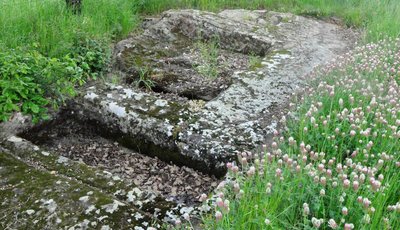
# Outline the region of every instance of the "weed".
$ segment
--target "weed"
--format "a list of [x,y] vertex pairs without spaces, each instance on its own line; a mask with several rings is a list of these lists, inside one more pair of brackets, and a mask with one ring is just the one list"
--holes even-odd
[[25,114],[31,114],[35,123],[41,119],[46,119],[47,105],[51,105],[57,107],[65,102],[66,97],[70,97],[75,95],[75,86],[82,85],[89,79],[94,79],[105,71],[109,58],[103,45],[96,41],[85,37],[76,41],[71,55],[66,55],[61,58],[50,58],[45,56],[37,50],[37,46],[0,51],[0,74],[1,78],[0,89],[2,93],[0,100],[0,118],[3,122],[8,119],[12,112],[17,111],[21,111]]
[[77,63],[77,65],[81,67],[85,75],[85,78],[92,79],[96,79],[100,75],[107,71],[110,59],[110,51],[107,47],[107,42],[105,41],[97,40],[89,38],[89,36],[79,32],[74,40],[73,46],[71,52]]
[[199,65],[195,67],[198,73],[205,77],[212,79],[214,79],[218,77],[219,73],[218,67],[219,47],[219,43],[217,37],[206,42],[200,41],[196,42],[194,47],[198,50],[200,59],[200,63]]
[[259,56],[254,54],[250,54],[248,62],[249,62],[249,68],[254,71],[255,70],[262,67],[262,58]]
[[146,67],[139,69],[139,72],[138,77],[139,77],[135,82],[136,87],[143,87],[148,90],[151,90],[155,85],[154,81],[150,78],[151,74],[151,71]]
[[122,80],[121,81],[121,76],[120,76],[116,74],[111,74],[113,75],[109,76],[107,80],[109,80],[107,81],[114,85],[118,85],[121,84]]
[[283,17],[282,20],[282,22],[287,23],[291,21],[292,20],[294,19],[290,17]]

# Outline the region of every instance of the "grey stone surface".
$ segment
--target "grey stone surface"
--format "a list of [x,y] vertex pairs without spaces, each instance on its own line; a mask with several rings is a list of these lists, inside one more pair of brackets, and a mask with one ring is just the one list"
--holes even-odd
[[[29,130],[33,132],[29,118],[17,113],[10,122],[0,123],[0,195],[1,199],[0,206],[0,229],[23,229],[27,228],[44,229],[68,229],[72,227],[78,229],[82,228],[80,220],[86,219],[96,224],[89,227],[93,228],[108,225],[115,229],[128,229],[140,226],[144,228],[152,226],[160,229],[161,221],[171,223],[180,216],[180,210],[186,206],[169,200],[152,191],[142,190],[129,180],[119,178],[116,174],[95,167],[91,167],[79,161],[71,160],[53,151],[49,151],[27,140],[16,135],[23,131]],[[45,122],[41,125],[49,124]]]
[[[94,175],[89,173],[82,167],[70,166],[75,170],[87,176],[86,180],[93,179],[92,183],[83,183],[76,177],[70,178],[65,176],[72,173],[66,173],[63,169],[59,168],[49,171],[45,169],[52,164],[38,161],[33,162],[25,161],[30,158],[35,158],[35,151],[29,152],[30,156],[23,156],[17,152],[9,153],[0,147],[0,193],[1,197],[0,208],[0,229],[92,229],[107,225],[111,226],[115,229],[128,229],[138,226],[144,227],[151,225],[158,228],[160,224],[150,214],[139,209],[134,203],[145,201],[136,192],[133,201],[124,200],[122,196],[116,197],[93,185],[101,180],[107,180],[100,174]],[[134,215],[141,215],[142,219],[135,219]],[[43,167],[38,167],[41,163],[47,165]],[[116,183],[115,188],[121,187]],[[12,155],[22,156],[18,158]],[[130,187],[121,186],[126,189]],[[85,199],[81,198],[85,194]],[[29,144],[25,143],[27,148]]]
[[[180,97],[179,92],[171,96],[171,91],[160,93],[144,91],[129,85],[94,86],[87,89],[81,100],[76,102],[73,108],[81,117],[98,121],[100,125],[118,131],[114,133],[123,137],[125,143],[142,148],[144,152],[178,164],[185,164],[208,173],[223,175],[225,162],[235,159],[237,152],[254,148],[265,141],[268,134],[272,132],[275,122],[271,117],[285,107],[291,94],[301,90],[304,78],[312,69],[333,59],[339,54],[345,53],[354,44],[356,36],[353,32],[329,23],[290,14],[266,11],[227,10],[217,14],[192,10],[168,11],[150,22],[142,33],[116,44],[117,67],[126,77],[143,65],[156,69],[160,73],[166,72],[166,60],[180,60],[173,71],[182,75],[170,84],[187,84],[195,88],[200,85],[189,83],[185,79],[200,76],[187,74],[194,69],[195,52],[191,53],[193,45],[196,41],[206,42],[216,37],[222,52],[230,53],[228,64],[237,63],[253,54],[262,60],[258,69],[250,69],[246,63],[223,77],[229,86],[224,86],[219,95],[210,100],[191,100]],[[152,58],[139,62],[128,62],[142,53],[149,54]],[[204,80],[203,86],[210,86],[218,80]]]

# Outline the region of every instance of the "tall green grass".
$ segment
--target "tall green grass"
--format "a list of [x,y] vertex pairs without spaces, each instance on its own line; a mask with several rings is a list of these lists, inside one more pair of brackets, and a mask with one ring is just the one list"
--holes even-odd
[[0,47],[14,48],[21,46],[29,45],[34,43],[38,45],[41,52],[50,56],[60,56],[67,53],[78,33],[83,33],[92,38],[97,39],[103,39],[120,38],[126,35],[132,30],[135,25],[136,18],[135,13],[135,2],[127,0],[122,1],[116,0],[84,0],[81,15],[75,15],[67,9],[65,1],[59,0],[0,0]]
[[0,0],[0,121],[7,121],[13,112],[20,111],[25,114],[31,114],[34,122],[46,118],[47,106],[51,104],[56,107],[63,103],[66,98],[75,94],[74,87],[82,84],[89,79],[94,79],[105,71],[109,62],[109,43],[125,36],[133,29],[136,24],[135,1],[125,0],[83,0],[82,14],[75,14],[67,8],[64,0]]
[[319,17],[327,17],[336,16],[342,18],[347,25],[363,28],[367,31],[366,37],[366,41],[376,41],[386,36],[395,37],[400,36],[400,2],[397,0],[144,0],[138,2],[140,11],[149,14],[157,12],[161,12],[167,9],[182,8],[195,8],[205,10],[217,11],[222,9],[229,8],[262,9],[269,9],[277,11],[281,11],[314,16]]

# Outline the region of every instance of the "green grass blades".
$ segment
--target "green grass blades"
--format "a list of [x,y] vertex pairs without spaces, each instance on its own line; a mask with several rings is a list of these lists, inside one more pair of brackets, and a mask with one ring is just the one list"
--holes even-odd
[[75,95],[75,86],[82,85],[87,79],[95,79],[107,70],[110,56],[109,43],[114,39],[120,38],[128,34],[136,24],[135,8],[133,1],[84,0],[81,14],[74,14],[66,8],[65,1],[45,0],[35,0],[25,1],[21,0],[11,1],[0,0],[0,7],[2,11],[0,15],[0,80],[0,90],[2,94],[0,98],[0,120],[4,121],[8,120],[11,114],[16,111],[21,111],[25,114],[31,114],[34,122],[47,118],[47,105],[60,106],[66,98]]
[[136,24],[135,7],[134,1],[102,0],[83,0],[82,14],[76,15],[67,9],[65,1],[51,0],[18,0],[12,1],[4,0],[0,0],[0,6],[1,10],[0,19],[0,45],[4,47],[14,48],[35,43],[38,44],[41,52],[46,55],[59,57],[65,55],[69,51],[77,32],[82,32],[93,38],[120,38],[128,34]]

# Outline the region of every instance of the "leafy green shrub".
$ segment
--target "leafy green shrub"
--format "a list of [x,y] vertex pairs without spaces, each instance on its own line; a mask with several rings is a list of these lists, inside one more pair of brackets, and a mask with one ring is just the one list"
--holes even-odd
[[0,100],[0,120],[6,121],[13,111],[20,111],[26,114],[31,114],[34,122],[47,118],[46,114],[47,110],[46,106],[50,104],[54,106],[57,106],[64,102],[66,96],[72,96],[75,94],[74,85],[84,83],[84,71],[77,64],[76,60],[68,56],[61,58],[49,58],[44,56],[33,48],[15,49],[6,50],[0,52],[0,89],[1,93]]
[[107,49],[107,41],[97,40],[93,39],[88,36],[84,34],[78,33],[74,41],[72,51],[72,55],[76,61],[78,66],[82,68],[83,72],[85,78],[91,78],[96,79],[100,75],[107,70],[110,58],[110,54],[109,49]]
[[[5,121],[8,119],[12,112],[17,111],[21,111],[26,114],[33,114],[34,117],[44,117],[46,110],[42,108],[47,105],[49,101],[43,98],[44,92],[38,84],[34,83],[32,78],[24,76],[18,76],[12,80],[9,78],[0,79],[0,88],[2,92],[0,96],[0,120]],[[24,71],[25,68],[22,65],[19,69],[13,71],[17,72]]]

